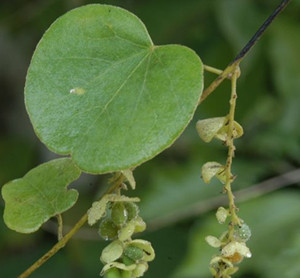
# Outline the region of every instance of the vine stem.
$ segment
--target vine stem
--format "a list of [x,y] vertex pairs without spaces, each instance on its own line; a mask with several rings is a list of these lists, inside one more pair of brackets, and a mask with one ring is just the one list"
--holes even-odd
[[[265,21],[253,36],[235,58],[215,80],[204,90],[202,95],[199,101],[199,104],[203,102],[226,78],[230,78],[235,70],[239,65],[240,63],[262,36],[270,25],[274,20],[285,8],[291,1],[292,0],[283,0],[277,7],[273,12]],[[205,70],[205,65],[204,68]]]
[[[81,227],[87,222],[88,216],[87,211],[74,226],[68,233],[64,236],[46,253],[39,259],[20,275],[19,274],[18,278],[25,278],[32,274],[32,273],[42,265],[55,254],[66,245],[66,244]],[[114,181],[107,191],[103,194],[101,198],[107,194],[111,193],[115,190],[125,181],[125,178],[121,173]]]
[[228,147],[228,155],[226,165],[226,169],[225,173],[226,177],[226,183],[224,187],[228,197],[229,203],[229,210],[231,217],[231,223],[229,227],[229,239],[234,231],[234,225],[240,225],[240,220],[236,213],[236,208],[234,200],[234,196],[232,192],[231,184],[233,179],[231,170],[232,166],[232,161],[235,154],[234,138],[233,134],[234,130],[234,122],[236,103],[237,95],[236,88],[237,80],[240,75],[239,67],[237,67],[231,78],[231,97],[229,102],[230,104],[230,109],[228,117],[228,130],[226,144]]

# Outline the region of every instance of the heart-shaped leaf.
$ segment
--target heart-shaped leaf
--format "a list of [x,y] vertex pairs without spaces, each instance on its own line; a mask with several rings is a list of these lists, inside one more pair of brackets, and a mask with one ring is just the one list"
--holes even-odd
[[30,233],[39,229],[42,224],[50,218],[67,210],[74,205],[78,197],[78,192],[74,189],[66,191],[66,187],[80,176],[81,171],[77,168],[72,160],[68,158],[61,158],[45,163],[33,169],[22,178],[14,180],[4,185],[2,189],[2,195],[5,202],[4,219],[7,226],[11,229],[21,233]]
[[182,132],[193,116],[203,89],[203,71],[201,59],[189,48],[177,45],[154,46],[143,23],[133,14],[123,9],[106,5],[93,4],[70,11],[60,18],[50,27],[37,46],[28,71],[25,93],[26,106],[36,133],[48,148],[59,154],[71,154],[77,165],[86,172],[95,173],[102,173],[128,169],[145,162],[169,146]]

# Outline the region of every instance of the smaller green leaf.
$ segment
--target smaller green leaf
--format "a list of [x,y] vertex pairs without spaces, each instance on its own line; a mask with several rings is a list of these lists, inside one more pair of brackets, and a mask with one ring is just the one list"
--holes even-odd
[[2,189],[2,195],[6,205],[4,212],[4,220],[7,226],[11,229],[21,233],[31,233],[39,229],[41,225],[52,217],[61,213],[67,210],[73,206],[77,200],[78,196],[78,192],[74,189],[66,190],[66,187],[80,176],[81,172],[76,166],[72,160],[68,158],[64,158],[51,161],[38,166],[27,173],[23,178],[14,180],[4,185]]
[[135,189],[136,185],[135,178],[134,180],[133,172],[131,170],[127,169],[128,170],[123,170],[121,171],[122,173],[126,178],[130,185],[133,190]]

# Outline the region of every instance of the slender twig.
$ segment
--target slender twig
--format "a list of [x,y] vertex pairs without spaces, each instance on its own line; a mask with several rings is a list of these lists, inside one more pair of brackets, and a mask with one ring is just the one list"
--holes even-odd
[[57,231],[58,241],[60,241],[63,237],[63,221],[62,216],[63,215],[59,214],[55,217],[57,217],[58,227]]
[[[88,217],[87,213],[85,213],[81,218],[69,232],[60,240],[45,254],[32,265],[17,278],[26,278],[42,265],[50,258],[66,245],[66,244],[73,236],[87,221]],[[111,193],[115,190],[125,181],[125,177],[122,175],[120,175],[117,180],[115,180],[109,188],[103,195],[102,197],[107,194]]]
[[283,0],[281,3],[274,11],[266,20],[261,26],[251,39],[248,42],[235,58],[217,78],[204,90],[200,100],[199,104],[203,102],[224,80],[224,79],[228,78],[253,47],[256,43],[262,36],[265,32],[266,30],[274,20],[284,9],[291,1],[292,0]]
[[245,46],[236,57],[233,61],[232,63],[236,62],[237,61],[241,61],[246,55],[253,47],[262,36],[268,27],[274,20],[284,9],[291,1],[292,0],[283,0],[280,4],[274,11],[266,20],[261,26],[258,30]]

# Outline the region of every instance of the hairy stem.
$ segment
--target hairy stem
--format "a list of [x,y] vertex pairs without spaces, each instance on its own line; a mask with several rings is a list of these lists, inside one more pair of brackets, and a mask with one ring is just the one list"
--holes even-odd
[[[87,221],[88,218],[87,211],[81,218],[67,234],[63,237],[45,254],[32,265],[25,271],[20,275],[19,274],[18,278],[26,278],[42,265],[55,254],[66,245],[66,244],[77,232]],[[117,179],[115,179],[109,188],[103,195],[102,197],[113,192],[116,189],[125,181],[125,177],[123,175],[119,175]]]
[[231,92],[230,105],[230,109],[228,117],[228,129],[226,145],[228,146],[228,155],[226,165],[226,169],[225,173],[226,177],[226,183],[224,188],[227,194],[229,202],[229,210],[231,217],[231,223],[229,227],[229,239],[234,231],[234,226],[240,225],[240,220],[236,213],[236,208],[234,200],[234,196],[232,192],[231,186],[233,178],[231,170],[232,166],[232,161],[235,153],[234,138],[233,134],[234,130],[234,121],[236,102],[237,97],[236,88],[237,79],[240,74],[238,67],[233,74],[231,81]]
[[200,100],[199,104],[203,102],[226,78],[230,77],[232,73],[253,47],[256,43],[262,36],[270,25],[274,20],[284,9],[291,1],[292,0],[283,0],[281,3],[274,11],[265,21],[258,30],[239,53],[235,58],[217,78],[204,90]]

